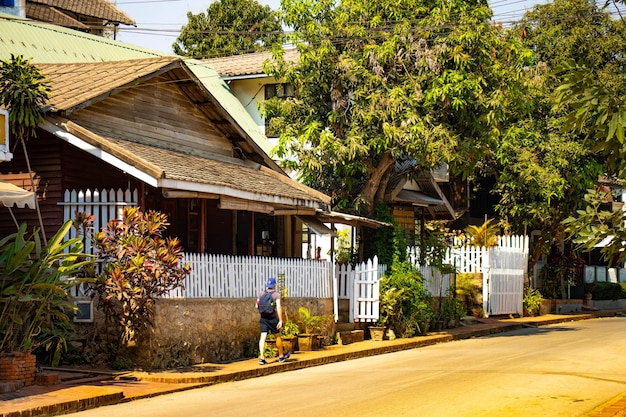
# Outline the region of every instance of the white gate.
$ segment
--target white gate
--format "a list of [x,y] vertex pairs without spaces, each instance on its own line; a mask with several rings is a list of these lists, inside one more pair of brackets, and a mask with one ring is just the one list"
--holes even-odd
[[378,257],[373,258],[356,266],[354,272],[355,276],[354,281],[354,287],[352,307],[350,310],[350,322],[376,322],[379,318],[379,309],[380,305],[379,292],[380,284],[378,266]]
[[[519,314],[523,313],[523,287],[527,269],[529,245],[529,240],[527,236],[498,236],[498,245],[490,248],[471,246],[457,246],[447,250],[443,260],[445,264],[454,265],[457,273],[483,273],[483,310],[488,315]],[[429,272],[429,265],[421,266],[416,262],[419,258],[419,248],[410,248],[409,257],[421,270],[430,293],[435,297],[440,296],[442,285],[438,277]]]
[[517,245],[495,246],[489,248],[486,260],[487,267],[483,269],[483,309],[488,315],[523,314],[523,294],[524,280],[527,272],[528,258],[528,239],[524,239],[522,243]]

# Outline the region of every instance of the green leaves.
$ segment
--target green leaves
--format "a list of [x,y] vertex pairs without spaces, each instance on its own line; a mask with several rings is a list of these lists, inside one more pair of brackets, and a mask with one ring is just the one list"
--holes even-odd
[[112,220],[104,230],[96,234],[95,243],[98,250],[98,258],[104,265],[104,271],[98,278],[91,290],[99,301],[98,305],[117,325],[119,333],[119,342],[124,346],[144,331],[152,326],[154,315],[153,308],[157,298],[182,285],[185,277],[190,273],[190,265],[180,265],[183,254],[180,242],[176,239],[162,237],[162,233],[168,224],[166,214],[152,211],[144,214],[135,207],[127,207],[123,209],[122,220]]
[[173,45],[173,49],[176,54],[194,58],[206,58],[239,54],[268,50],[274,45],[280,45],[283,37],[279,13],[272,11],[269,6],[263,6],[255,0],[219,0],[210,4],[206,12],[201,12],[196,15],[187,12],[188,23],[182,29],[181,34]]
[[43,121],[44,109],[50,94],[50,88],[40,71],[21,55],[15,56],[11,54],[11,60],[0,60],[0,104],[9,110],[9,121],[11,129],[18,138],[24,138],[35,134],[35,128]]
[[355,208],[363,202],[367,208],[365,214],[372,215],[375,206],[383,201],[396,161],[414,160],[414,173],[448,162],[455,173],[470,173],[490,142],[502,101],[491,96],[501,97],[503,67],[500,58],[511,59],[512,54],[498,38],[498,30],[488,23],[489,8],[475,2],[436,2],[421,3],[386,0],[323,2],[314,5],[307,1],[292,0],[282,3],[286,21],[295,28],[291,39],[300,52],[300,61],[292,67],[283,62],[269,67],[265,71],[296,85],[297,98],[266,103],[264,111],[277,121],[271,127],[282,134],[277,153],[287,158],[289,167],[299,168],[308,184],[334,196],[333,204]]
[[[43,344],[56,348],[65,344],[64,334],[57,331],[61,327],[70,327],[71,323],[68,313],[76,309],[70,291],[77,284],[90,281],[87,278],[74,278],[84,268],[94,263],[87,254],[82,253],[83,244],[80,238],[63,241],[73,223],[69,220],[57,232],[47,245],[41,247],[37,233],[31,236],[26,237],[26,224],[20,225],[18,231],[0,241],[0,351],[5,352],[15,350],[30,351]],[[44,341],[39,335],[47,335]]]

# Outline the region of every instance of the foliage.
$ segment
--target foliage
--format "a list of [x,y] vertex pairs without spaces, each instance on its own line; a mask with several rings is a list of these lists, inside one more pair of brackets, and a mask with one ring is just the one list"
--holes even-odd
[[196,15],[190,12],[187,13],[188,22],[182,29],[181,33],[173,45],[173,49],[176,54],[189,57],[203,58],[240,54],[268,50],[275,44],[280,45],[282,40],[282,27],[279,13],[255,0],[218,0],[211,3],[205,12],[201,12]]
[[358,244],[353,253],[351,242],[350,242],[349,238],[349,230],[345,229],[346,230],[337,230],[336,247],[334,254],[334,258],[337,264],[354,264],[354,257],[355,253],[358,253]]
[[48,100],[51,89],[44,77],[36,66],[30,64],[29,60],[20,55],[15,56],[11,53],[11,60],[0,60],[0,106],[9,109],[9,122],[11,126],[11,133],[20,139],[35,135],[35,128],[44,120],[44,107]]
[[82,251],[83,247],[80,237],[63,241],[72,225],[70,220],[61,227],[47,244],[42,246],[37,231],[30,236],[26,236],[26,224],[21,224],[17,232],[0,240],[0,352],[14,351],[31,352],[39,348],[49,353],[52,364],[58,363],[61,351],[66,347],[67,327],[72,326],[71,315],[76,309],[70,291],[73,286],[87,280],[74,277],[84,266],[94,262]]
[[[447,273],[454,272],[454,268],[452,265],[444,264],[445,255],[451,244],[448,238],[448,234],[445,230],[441,228],[439,222],[429,222],[426,226],[425,231],[419,240],[419,265],[429,265],[435,267],[440,270],[443,274]],[[443,294],[443,287],[441,291]]]
[[447,162],[453,174],[468,174],[495,138],[494,132],[502,106],[508,68],[503,61],[516,61],[516,50],[510,49],[499,35],[498,28],[490,23],[491,12],[485,1],[438,1],[424,2],[380,0],[363,1],[347,0],[339,2],[330,1],[286,0],[282,2],[285,23],[294,29],[289,39],[296,46],[301,57],[296,64],[286,63],[277,50],[277,65],[267,65],[265,71],[296,86],[297,97],[265,102],[263,111],[270,120],[272,130],[281,133],[277,153],[287,167],[298,171],[305,183],[332,196],[334,205],[340,209],[372,216],[378,203],[389,201],[392,176],[411,177]]
[[[9,110],[10,131],[21,143],[29,175],[31,189],[35,194],[37,190],[34,179],[34,174],[31,168],[25,140],[31,136],[36,136],[36,128],[44,119],[44,106],[47,102],[51,89],[38,68],[33,65],[21,55],[15,56],[11,53],[11,60],[0,60],[0,106]],[[35,199],[35,205],[44,244],[48,242],[37,197]]]
[[524,289],[523,298],[523,308],[530,316],[534,316],[538,314],[540,306],[541,306],[543,297],[540,291],[533,288],[528,287]]
[[298,308],[298,316],[296,320],[300,334],[326,334],[330,332],[330,328],[332,321],[332,317],[320,315],[313,315],[310,310],[303,306]]
[[286,320],[283,324],[282,328],[280,329],[280,333],[282,337],[293,337],[297,336],[300,331],[299,327],[297,323],[291,320]]
[[567,287],[579,285],[582,283],[582,275],[584,263],[581,258],[572,252],[567,250],[563,253],[558,252],[554,246],[552,251],[547,258],[546,263],[540,271],[540,290],[544,297],[554,299],[562,299],[567,298]]
[[605,282],[595,282],[591,283],[585,283],[585,293],[592,293],[592,300],[616,300],[622,298],[626,298],[626,294],[624,294],[623,289],[621,285],[617,283]]
[[606,244],[599,249],[603,257],[611,266],[619,265],[626,261],[626,254],[623,250],[623,242],[626,241],[625,212],[621,210],[610,211],[602,207],[608,201],[612,201],[611,195],[599,189],[590,189],[584,198],[585,208],[576,211],[576,215],[568,217],[563,223],[566,227],[567,234],[571,237],[576,249],[586,252],[592,251],[603,240]]
[[119,332],[119,346],[126,346],[144,331],[153,326],[154,308],[157,298],[182,285],[185,278],[190,272],[190,265],[181,265],[182,249],[177,238],[163,238],[162,234],[168,223],[165,214],[152,211],[145,214],[135,207],[127,207],[123,209],[121,220],[111,220],[105,228],[95,236],[95,245],[98,250],[98,258],[103,264],[103,272],[96,281],[91,290],[98,301],[98,308],[104,311],[106,317],[116,325]]
[[537,5],[524,15],[523,19],[507,33],[512,43],[517,42],[524,60],[521,75],[513,86],[518,97],[511,105],[509,116],[503,125],[501,140],[494,153],[492,161],[484,161],[484,166],[494,168],[490,171],[498,180],[493,192],[500,198],[495,210],[512,224],[513,231],[540,230],[541,235],[532,251],[535,260],[549,252],[553,241],[560,241],[564,237],[562,221],[576,209],[586,190],[592,186],[603,171],[602,166],[603,160],[593,148],[594,144],[586,130],[576,131],[562,128],[567,125],[567,108],[553,100],[552,94],[565,79],[559,68],[563,63],[573,61],[591,63],[597,68],[609,68],[615,49],[623,44],[608,14],[598,9],[596,2],[587,0],[556,0],[547,4]]
[[[589,212],[583,215],[578,227],[572,223],[574,219],[571,215],[582,199],[585,192],[593,186],[600,174],[612,176],[621,172],[624,166],[623,129],[626,119],[622,98],[626,90],[623,47],[626,33],[623,19],[613,20],[606,10],[601,10],[594,0],[557,0],[549,4],[537,6],[517,30],[527,36],[527,44],[535,50],[536,65],[546,65],[548,77],[545,82],[547,102],[550,106],[546,119],[550,121],[543,133],[531,139],[541,144],[534,156],[530,155],[527,160],[545,160],[544,167],[557,172],[557,176],[532,184],[539,175],[519,175],[518,185],[526,181],[529,187],[520,187],[519,192],[531,196],[537,184],[546,186],[543,208],[540,212],[529,206],[520,206],[520,215],[533,214],[547,234],[551,230],[554,237],[561,239],[564,227],[569,228],[568,235],[575,238],[576,229],[584,230],[593,227],[592,223],[582,224],[591,217]],[[621,239],[614,239],[617,248],[606,251],[618,254]],[[552,239],[544,239],[546,250]],[[579,244],[585,237],[579,235]],[[566,218],[565,226],[560,222]]]
[[457,320],[461,317],[467,316],[467,309],[465,303],[461,299],[454,295],[454,291],[451,288],[446,291],[446,296],[443,301],[441,308],[441,316],[448,320]]
[[468,312],[483,305],[479,301],[479,296],[481,296],[481,287],[474,279],[474,274],[470,273],[456,273],[456,293],[458,298],[464,302],[466,310]]
[[[384,204],[378,204],[376,212],[376,218],[378,220],[392,224],[392,227],[382,227],[375,230],[373,234],[371,249],[375,249],[373,253],[365,253],[365,257],[378,256],[380,264],[392,265],[395,262],[401,262],[405,260],[407,251],[408,242],[405,236],[404,230],[398,226],[392,216],[390,207]],[[366,251],[369,245],[365,245]],[[364,230],[364,234],[369,233]]]
[[390,328],[398,335],[402,337],[411,337],[415,335],[425,333],[427,324],[434,316],[432,308],[432,298],[424,286],[420,275],[406,262],[392,265],[390,273],[382,278],[380,287],[381,297],[381,316],[380,321]]
[[497,245],[497,236],[500,230],[497,224],[492,224],[493,219],[488,219],[480,226],[471,225],[465,228],[464,231],[469,237],[472,245],[484,247],[489,247]]

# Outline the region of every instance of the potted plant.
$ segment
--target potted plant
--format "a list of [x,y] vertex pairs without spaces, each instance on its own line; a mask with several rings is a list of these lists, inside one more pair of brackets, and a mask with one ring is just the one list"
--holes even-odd
[[385,330],[385,326],[381,324],[383,323],[377,322],[372,325],[367,327],[368,328],[370,335],[371,340],[378,341],[382,341],[384,338]]
[[300,307],[298,311],[298,318],[297,322],[299,331],[298,336],[298,344],[299,350],[315,350],[319,348],[319,337],[326,318],[323,316],[311,314],[310,310],[305,307]]
[[541,306],[543,297],[539,290],[532,288],[527,288],[524,290],[523,301],[523,307],[525,315],[530,316],[534,316],[538,314],[540,306]]
[[94,280],[83,278],[73,278],[84,268],[94,263],[82,252],[83,244],[80,237],[62,241],[72,226],[72,222],[68,220],[47,243],[42,247],[37,230],[31,237],[26,235],[26,223],[21,224],[17,232],[0,240],[0,380],[30,385],[34,382],[35,362],[34,350],[40,347],[55,353],[57,360],[66,341],[64,334],[55,330],[61,327],[71,327],[71,312],[77,309],[70,292],[71,288],[80,283]]
[[443,302],[441,308],[441,315],[443,318],[445,323],[445,327],[450,328],[457,327],[459,323],[461,316],[466,316],[466,308],[465,303],[458,298],[454,296],[452,291],[449,289]]
[[291,353],[295,352],[297,349],[297,338],[299,331],[298,325],[294,321],[287,319],[283,324],[283,326],[280,331],[281,337],[283,341],[283,351]]

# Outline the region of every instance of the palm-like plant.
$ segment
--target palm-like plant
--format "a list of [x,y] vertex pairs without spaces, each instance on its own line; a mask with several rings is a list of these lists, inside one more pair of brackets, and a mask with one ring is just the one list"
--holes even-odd
[[[30,137],[36,137],[36,128],[44,119],[44,107],[50,95],[50,87],[37,67],[31,65],[29,60],[25,59],[20,55],[16,56],[12,55],[10,60],[0,60],[0,105],[9,110],[9,121],[12,134],[21,142],[28,169],[32,191],[36,194],[36,188],[25,141]],[[45,231],[37,198],[34,199],[42,234],[44,245],[47,241]]]
[[465,228],[464,231],[471,239],[471,243],[477,246],[481,246],[488,247],[497,245],[497,235],[500,231],[499,227],[495,224],[490,224],[494,219],[488,219],[480,226],[471,225]]
[[[46,245],[42,245],[37,231],[30,236],[26,235],[26,223],[22,224],[17,232],[0,240],[0,352],[31,352],[39,346],[43,346],[57,357],[65,341],[55,330],[55,326],[61,324],[70,324],[70,313],[76,310],[70,292],[71,288],[80,282],[86,282],[90,280],[72,278],[80,271],[94,262],[82,251],[83,245],[80,237],[63,241],[72,226],[72,221],[67,221]],[[51,335],[42,341],[41,335]]]

